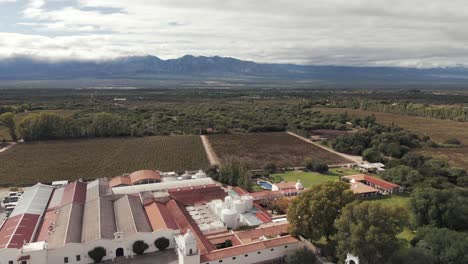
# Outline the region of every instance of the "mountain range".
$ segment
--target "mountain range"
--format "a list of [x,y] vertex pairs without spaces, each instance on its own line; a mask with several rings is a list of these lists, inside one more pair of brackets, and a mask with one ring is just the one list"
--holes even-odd
[[180,58],[164,60],[154,56],[135,56],[99,61],[85,61],[73,60],[53,61],[43,60],[26,57],[17,57],[0,60],[0,80],[63,80],[84,78],[97,79],[157,79],[163,76],[198,77],[236,77],[291,80],[362,81],[412,81],[437,82],[468,83],[468,69],[463,67],[421,69],[415,68],[381,67],[318,66],[310,65],[278,64],[267,64],[216,56],[212,57],[186,55]]

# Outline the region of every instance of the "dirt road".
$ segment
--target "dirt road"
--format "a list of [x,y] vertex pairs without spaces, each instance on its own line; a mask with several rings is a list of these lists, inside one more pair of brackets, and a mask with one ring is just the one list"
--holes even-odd
[[217,156],[212,147],[208,139],[205,135],[200,135],[202,142],[203,145],[209,161],[211,165],[218,165],[220,164],[220,160]]
[[304,141],[314,145],[330,152],[340,156],[350,161],[350,162],[358,164],[363,162],[363,160],[361,156],[358,156],[350,155],[338,152],[330,148],[324,146],[305,138],[294,133],[288,131],[287,133],[300,139]]

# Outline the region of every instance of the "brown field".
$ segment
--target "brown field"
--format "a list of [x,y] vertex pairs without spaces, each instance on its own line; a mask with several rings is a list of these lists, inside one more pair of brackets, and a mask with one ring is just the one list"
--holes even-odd
[[90,179],[101,177],[110,177],[143,169],[157,169],[163,171],[206,169],[209,165],[206,154],[198,136],[162,136],[160,137],[132,138],[116,138],[56,141],[48,141],[20,144],[0,154],[0,186],[13,186],[33,184],[39,182],[48,183],[55,180],[74,180],[79,178]]
[[454,121],[412,116],[387,113],[375,112],[352,109],[338,108],[320,108],[319,110],[326,113],[341,113],[346,112],[352,116],[368,116],[374,114],[378,122],[385,125],[388,125],[392,123],[420,135],[428,135],[433,140],[439,143],[443,143],[446,139],[455,138],[459,140],[463,143],[464,147],[458,148],[451,148],[425,149],[420,151],[428,155],[446,158],[451,165],[464,167],[468,169],[468,122],[458,122]]
[[350,162],[337,155],[322,149],[285,133],[253,133],[245,134],[226,134],[212,135],[208,136],[212,146],[218,157],[222,160],[233,158],[244,160],[252,169],[259,169],[268,163],[272,162],[281,167],[298,167],[304,165],[304,160],[308,158],[313,159],[319,159],[331,164],[349,163]]

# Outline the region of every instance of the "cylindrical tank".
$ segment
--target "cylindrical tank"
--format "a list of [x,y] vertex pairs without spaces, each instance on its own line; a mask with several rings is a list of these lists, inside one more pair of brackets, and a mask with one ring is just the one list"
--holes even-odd
[[233,204],[233,200],[231,196],[226,196],[224,201],[226,205],[226,208],[231,209]]
[[244,213],[246,209],[245,206],[246,208],[245,203],[245,201],[239,200],[234,200],[233,202],[233,206],[232,208],[238,212],[240,214]]
[[238,214],[235,210],[229,209],[223,209],[221,218],[225,225],[229,228],[234,229],[238,227]]
[[221,217],[222,215],[222,211],[224,208],[223,204],[221,203],[217,204],[216,204],[215,208],[215,212],[218,217]]
[[166,176],[168,177],[163,177],[162,180],[164,182],[170,182],[177,181],[177,178],[172,176]]
[[244,204],[245,211],[251,210],[253,206],[253,200],[254,200],[252,196],[248,195],[244,195],[246,196],[242,196],[241,199],[244,203]]
[[202,178],[206,178],[208,176],[201,170],[199,170],[194,176],[193,178],[198,179]]
[[184,180],[192,179],[192,175],[187,173],[185,173],[181,175],[181,178]]

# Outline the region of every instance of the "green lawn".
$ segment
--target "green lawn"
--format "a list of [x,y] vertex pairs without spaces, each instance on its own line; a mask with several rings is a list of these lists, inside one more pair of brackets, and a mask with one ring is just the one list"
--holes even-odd
[[381,198],[374,199],[370,199],[369,201],[374,202],[376,202],[384,204],[389,204],[399,206],[405,208],[409,210],[410,204],[409,206],[410,198],[410,197],[406,195],[390,195],[386,196],[382,196]]
[[295,171],[291,171],[283,173],[270,175],[273,177],[277,178],[281,177],[284,181],[291,182],[295,182],[299,179],[305,187],[308,188],[312,186],[320,184],[324,182],[331,181],[338,181],[341,176],[348,175],[357,174],[360,173],[352,169],[344,168],[332,168],[329,172],[322,174],[314,172]]

